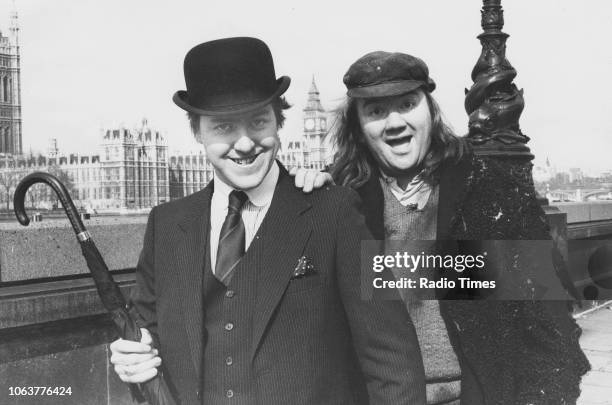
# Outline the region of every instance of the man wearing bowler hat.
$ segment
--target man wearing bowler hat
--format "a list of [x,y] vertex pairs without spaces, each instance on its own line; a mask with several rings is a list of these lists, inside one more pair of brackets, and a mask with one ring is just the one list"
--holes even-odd
[[207,157],[214,168],[215,178],[205,189],[187,197],[154,208],[150,213],[132,301],[141,318],[145,338],[140,343],[117,340],[111,346],[116,371],[125,382],[143,382],[155,376],[159,366],[180,404],[354,404],[425,404],[425,389],[423,365],[414,328],[400,301],[367,300],[361,297],[360,241],[372,238],[357,207],[358,199],[350,189],[330,186],[305,195],[293,186],[293,181],[275,157],[281,144],[277,132],[283,122],[283,109],[289,107],[282,96],[290,84],[289,76],[276,77],[270,51],[262,41],[252,38],[227,38],[200,44],[186,54],[184,66],[187,91],[178,91],[172,100],[187,112],[195,138],[205,146]]

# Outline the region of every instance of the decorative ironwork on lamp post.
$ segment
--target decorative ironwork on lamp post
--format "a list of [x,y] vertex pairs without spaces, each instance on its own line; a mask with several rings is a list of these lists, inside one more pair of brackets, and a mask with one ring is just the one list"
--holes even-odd
[[482,52],[472,72],[473,85],[466,91],[465,108],[469,116],[469,126],[468,139],[473,144],[476,155],[482,156],[520,158],[530,161],[533,157],[526,144],[530,139],[520,131],[519,119],[524,107],[523,90],[519,90],[513,82],[517,73],[505,56],[507,34],[502,31],[504,21],[501,0],[483,0],[483,7],[481,11],[481,25],[484,32],[478,36],[482,46]]
[[[519,90],[513,81],[518,74],[506,58],[506,41],[509,35],[503,32],[504,16],[500,0],[483,0],[481,23],[484,32],[478,36],[482,46],[482,51],[472,71],[473,86],[466,91],[465,108],[469,116],[469,128],[467,139],[473,147],[475,168],[471,180],[471,197],[459,216],[464,224],[479,224],[471,229],[465,228],[461,237],[466,240],[494,240],[545,239],[549,238],[547,219],[538,200],[532,177],[533,156],[527,145],[529,139],[520,129],[519,120],[524,107],[523,89]],[[486,218],[494,218],[493,222]]]

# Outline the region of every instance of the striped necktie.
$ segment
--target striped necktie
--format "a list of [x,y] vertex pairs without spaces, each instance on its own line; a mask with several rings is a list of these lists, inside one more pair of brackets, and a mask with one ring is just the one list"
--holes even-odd
[[233,190],[229,195],[228,212],[221,229],[218,246],[215,270],[215,277],[220,281],[227,286],[229,284],[234,269],[244,254],[245,250],[245,228],[241,216],[241,209],[246,201],[248,201],[248,196],[242,191]]

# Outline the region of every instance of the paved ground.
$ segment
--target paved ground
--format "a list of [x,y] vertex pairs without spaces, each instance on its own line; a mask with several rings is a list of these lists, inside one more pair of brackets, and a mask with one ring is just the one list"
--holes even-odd
[[605,307],[594,311],[578,318],[578,322],[583,329],[583,333],[580,343],[591,364],[592,369],[583,379],[581,386],[582,390],[582,394],[578,401],[578,405],[591,405],[612,404],[612,302]]

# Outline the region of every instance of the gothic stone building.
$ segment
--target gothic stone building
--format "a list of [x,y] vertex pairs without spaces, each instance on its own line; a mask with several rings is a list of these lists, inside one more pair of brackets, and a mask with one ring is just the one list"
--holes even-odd
[[0,31],[0,153],[16,154],[18,155],[22,153],[21,99],[20,90],[20,62],[19,39],[19,30],[16,10],[11,13],[11,24],[8,37],[3,36]]
[[165,140],[160,132],[149,128],[147,119],[143,119],[140,127],[133,129],[121,128],[105,130],[103,135],[100,160],[101,164],[101,190],[103,199],[114,202],[114,207],[110,206],[105,208],[126,209],[145,209],[169,201],[167,146]]

